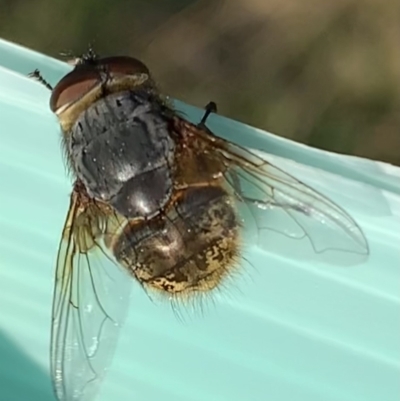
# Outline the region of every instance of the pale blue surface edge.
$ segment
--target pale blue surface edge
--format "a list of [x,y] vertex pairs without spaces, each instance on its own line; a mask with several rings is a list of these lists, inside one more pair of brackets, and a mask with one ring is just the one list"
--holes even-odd
[[[122,333],[116,357],[98,400],[175,400],[284,401],[288,400],[327,401],[396,401],[400,395],[400,259],[398,248],[400,233],[400,173],[398,168],[368,160],[337,155],[309,148],[219,116],[211,116],[209,123],[212,130],[229,139],[271,153],[270,159],[334,199],[355,217],[367,235],[372,254],[365,264],[347,269],[297,262],[288,255],[268,255],[255,251],[250,255],[255,271],[238,279],[238,290],[217,297],[215,304],[204,316],[196,316],[183,323],[178,321],[167,304],[152,304],[136,285],[130,315]],[[0,184],[0,263],[1,281],[0,306],[0,401],[54,401],[48,374],[48,352],[50,313],[55,255],[69,199],[70,185],[61,156],[59,128],[48,107],[49,91],[24,75],[38,67],[50,82],[55,83],[69,68],[66,64],[8,42],[0,41]],[[196,122],[202,111],[177,102],[177,106]]]

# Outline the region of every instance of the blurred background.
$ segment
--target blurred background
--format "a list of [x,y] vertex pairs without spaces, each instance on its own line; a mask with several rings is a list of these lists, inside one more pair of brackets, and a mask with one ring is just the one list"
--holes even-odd
[[114,0],[0,0],[0,36],[58,58],[63,51],[79,56],[91,42],[98,53],[106,55],[127,54],[139,58],[148,65],[164,93],[201,108],[211,100],[217,101],[219,113],[276,134],[323,149],[381,160],[400,165],[400,1],[396,0]]

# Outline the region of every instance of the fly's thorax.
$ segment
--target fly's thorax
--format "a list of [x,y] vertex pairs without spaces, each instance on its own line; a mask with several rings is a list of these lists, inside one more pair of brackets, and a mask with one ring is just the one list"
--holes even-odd
[[169,199],[172,187],[171,166],[175,149],[175,144],[169,132],[169,118],[166,114],[164,104],[145,91],[126,91],[112,94],[98,100],[80,114],[64,141],[70,164],[76,176],[85,186],[90,196],[112,205],[122,215],[129,218],[143,217],[147,218],[157,213]]
[[158,291],[167,295],[187,297],[216,288],[235,269],[239,250],[239,226],[234,207],[228,194],[222,188],[215,186],[189,188],[182,192],[176,203],[171,207],[166,215],[146,222],[127,225],[114,244],[113,252],[117,260],[145,287]]

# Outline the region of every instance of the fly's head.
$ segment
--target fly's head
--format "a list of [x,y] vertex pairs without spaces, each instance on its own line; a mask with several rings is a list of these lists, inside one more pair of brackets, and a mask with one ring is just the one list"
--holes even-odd
[[149,70],[146,65],[137,59],[126,56],[117,56],[100,58],[90,49],[87,53],[74,60],[74,69],[62,78],[53,89],[50,101],[50,108],[57,116],[63,131],[68,132],[79,116],[84,111],[98,100],[105,97],[110,94],[126,91],[132,91],[145,90],[151,92],[156,92],[154,83],[151,77]]

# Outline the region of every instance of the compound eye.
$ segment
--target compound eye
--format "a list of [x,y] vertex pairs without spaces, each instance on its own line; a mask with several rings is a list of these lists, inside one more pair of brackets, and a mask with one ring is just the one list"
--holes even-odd
[[144,74],[149,75],[149,70],[142,62],[134,58],[123,56],[115,56],[92,60],[88,60],[82,59],[81,64],[77,64],[74,69],[60,80],[53,90],[50,100],[50,107],[53,112],[57,112],[63,106],[73,103],[81,98],[98,84],[101,78],[99,73],[103,72],[109,74],[110,78],[140,74]]
[[149,75],[149,70],[146,65],[139,60],[131,57],[123,56],[116,56],[112,57],[108,57],[100,59],[97,62],[100,67],[103,68],[110,73],[116,75],[129,75],[144,74]]
[[99,83],[100,76],[96,68],[92,67],[93,68],[76,68],[62,78],[54,88],[50,100],[50,107],[53,112],[55,112],[65,105],[70,104],[78,100]]

